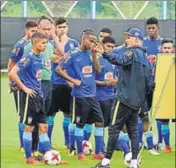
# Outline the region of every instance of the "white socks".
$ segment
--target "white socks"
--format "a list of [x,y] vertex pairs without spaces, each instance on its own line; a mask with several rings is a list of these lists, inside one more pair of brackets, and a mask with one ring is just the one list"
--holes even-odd
[[101,166],[105,166],[109,164],[110,164],[110,159],[104,158],[101,163],[103,165]]

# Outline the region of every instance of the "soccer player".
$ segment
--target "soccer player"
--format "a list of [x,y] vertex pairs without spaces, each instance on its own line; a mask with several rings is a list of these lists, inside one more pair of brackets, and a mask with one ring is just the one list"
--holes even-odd
[[[43,95],[45,111],[48,114],[51,103],[52,93],[51,74],[52,74],[51,69],[51,60],[54,56],[54,51],[61,54],[62,55],[64,55],[64,51],[63,51],[61,43],[60,43],[58,38],[55,33],[54,24],[53,20],[49,17],[45,16],[41,16],[38,21],[38,31],[48,37],[48,39],[50,39],[52,38],[52,42],[51,40],[48,40],[48,42],[45,51],[41,54],[43,54],[42,61],[43,59],[42,78],[42,82],[41,80],[42,85],[42,89],[44,96]],[[37,146],[38,143],[37,142],[37,127],[34,131],[35,134],[33,138],[36,139],[35,142],[36,142],[34,146]],[[32,43],[30,42],[25,46],[25,50],[27,51],[31,49]],[[49,126],[51,121],[49,121],[47,120]],[[34,153],[34,155],[37,155],[37,153]],[[37,148],[33,149],[36,150],[36,149]]]
[[[104,122],[101,110],[100,105],[96,99],[96,91],[95,72],[99,73],[101,70],[98,60],[94,51],[96,41],[96,37],[93,31],[89,30],[84,30],[82,34],[82,39],[80,47],[77,49],[70,55],[65,59],[65,61],[56,68],[57,73],[64,77],[65,79],[74,84],[72,91],[72,96],[74,97],[73,104],[75,108],[75,113],[73,113],[73,120],[76,124],[75,134],[75,138],[77,146],[78,160],[88,160],[88,158],[84,155],[82,146],[83,136],[83,128],[86,123],[95,123],[95,153],[94,157],[101,159],[103,158],[103,154],[101,152],[102,148],[103,136],[103,122]],[[74,78],[70,77],[69,75],[65,73],[64,69],[68,69],[70,66],[74,73]],[[91,53],[89,52],[91,47]]]
[[[117,80],[116,67],[110,63],[99,54],[97,54],[99,58],[98,58],[101,68],[101,73],[97,73],[96,76],[96,80],[97,88],[96,97],[100,104],[101,109],[103,114],[104,122],[104,127],[108,127],[110,124],[111,113],[114,100],[115,96],[114,88],[115,88],[117,84]],[[113,37],[108,36],[103,38],[102,43],[104,47],[106,52],[112,52],[114,47],[115,47],[115,41]],[[102,152],[104,152],[104,148],[103,147]],[[105,143],[104,146],[105,148]]]
[[[58,64],[59,60],[57,58],[53,61],[52,66],[52,101],[51,106],[49,112],[47,116],[47,120],[49,121],[49,127],[48,134],[51,140],[51,137],[54,124],[54,120],[56,113],[60,110],[62,111],[64,115],[63,122],[63,128],[65,140],[65,145],[68,149],[70,144],[69,137],[69,128],[70,126],[71,135],[73,135],[75,125],[71,123],[70,105],[71,103],[71,88],[68,84],[68,82],[59,75],[57,74],[55,70]],[[67,20],[65,18],[59,17],[61,18],[56,19],[55,23],[56,27],[56,33],[59,40],[63,45],[64,49],[65,54],[66,53],[75,48],[79,46],[79,43],[75,40],[69,37],[68,36],[68,29],[69,29]]]
[[[146,29],[148,36],[146,37],[144,37],[143,47],[146,49],[148,57],[156,57],[159,52],[160,54],[161,50],[161,46],[163,38],[159,36],[159,30],[160,28],[158,19],[154,17],[150,17],[152,18],[148,18],[146,22]],[[148,148],[153,149],[153,150],[149,150],[149,153],[154,155],[158,155],[158,154],[154,149],[153,142],[153,134],[151,130],[147,132],[146,132],[148,144]],[[162,149],[162,141],[163,139],[161,131],[161,121],[159,120],[157,120],[158,139],[158,148],[161,149]],[[147,122],[143,124],[144,129],[148,127],[149,123],[149,119]],[[142,124],[141,125],[139,128],[141,130],[140,133],[142,133]],[[148,103],[150,107],[149,101],[151,102],[153,101],[149,99],[147,103]],[[144,115],[142,114],[142,116],[146,116]],[[151,108],[149,107],[148,107],[149,109]],[[148,115],[148,113],[145,114]],[[139,136],[142,137],[142,135]],[[152,95],[151,98],[152,99]]]
[[127,127],[128,133],[131,141],[132,151],[132,158],[131,162],[129,166],[131,168],[138,168],[137,158],[139,150],[138,131],[137,132],[138,120],[138,112],[144,101],[149,90],[150,86],[150,81],[149,81],[152,70],[151,66],[146,56],[146,54],[142,47],[143,35],[142,31],[137,28],[132,28],[126,33],[126,43],[129,50],[121,56],[116,54],[103,52],[103,57],[109,60],[111,63],[121,65],[122,67],[121,71],[121,75],[118,82],[117,97],[117,101],[112,121],[112,125],[109,128],[109,136],[107,150],[104,158],[99,164],[94,167],[99,168],[110,168],[110,161],[116,146],[116,143],[120,132],[125,123]]
[[[8,63],[8,72],[9,74],[11,70],[15,65],[21,58],[23,55],[24,51],[24,47],[29,39],[30,39],[34,32],[35,33],[37,30],[37,23],[35,21],[31,20],[30,20],[25,23],[25,27],[24,32],[25,32],[25,36],[21,39],[15,44],[11,53],[10,56]],[[15,102],[16,106],[16,109],[19,115],[20,109],[19,110],[20,104],[20,91],[16,84],[9,78],[9,83],[10,91],[13,92]],[[20,151],[23,151],[23,143],[22,139],[23,135],[23,132],[25,125],[21,122],[19,120],[18,127],[20,142]],[[20,79],[23,80],[22,77],[22,75],[19,75]]]
[[[36,160],[31,156],[32,138],[32,132],[34,128],[35,124],[39,126],[39,140],[42,146],[44,151],[41,152],[44,152],[49,151],[51,148],[48,136],[47,135],[47,127],[45,113],[43,103],[43,93],[41,88],[42,66],[42,59],[40,55],[41,52],[44,52],[45,49],[47,44],[47,37],[44,35],[40,33],[34,33],[32,37],[31,36],[32,45],[32,49],[25,53],[19,62],[14,66],[9,75],[12,80],[17,84],[19,88],[23,90],[26,94],[24,94],[23,101],[25,108],[23,116],[23,122],[25,123],[25,127],[23,135],[23,141],[25,153],[26,161],[27,164],[32,164],[36,165],[40,164],[40,162]],[[23,83],[18,76],[18,74],[21,70],[23,73]]]
[[[169,123],[169,119],[160,119],[160,120],[162,123],[161,129],[163,138],[165,143],[164,153],[170,153],[172,149],[171,150],[170,143],[170,132]],[[174,43],[172,39],[166,38],[162,40],[161,52],[167,54],[168,52],[168,54],[173,52]]]
[[113,35],[112,34],[112,31],[108,28],[102,28],[99,33],[98,40],[100,42],[102,42],[103,38],[109,36]]
[[[108,28],[102,28],[99,33],[98,38],[99,43],[102,43],[102,41],[104,37],[108,37],[112,35],[112,31]],[[89,140],[93,129],[93,125],[91,124],[86,124],[84,127],[84,138],[83,139],[88,141]]]

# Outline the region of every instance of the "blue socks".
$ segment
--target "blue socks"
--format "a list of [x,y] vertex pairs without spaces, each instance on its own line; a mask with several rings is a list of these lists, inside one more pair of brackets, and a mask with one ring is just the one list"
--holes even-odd
[[121,133],[119,137],[119,141],[122,151],[123,149],[124,154],[126,154],[130,152],[129,145],[128,146],[129,142],[129,138],[127,133]]
[[160,142],[161,144],[163,139],[162,132],[161,128],[162,126],[162,122],[158,120],[157,119],[157,124],[158,138],[158,145]]
[[38,149],[40,153],[41,153],[51,150],[51,146],[49,138],[47,134],[48,133],[44,134],[43,134],[39,136],[39,148]]
[[54,123],[54,118],[56,117],[52,116],[48,116],[46,120],[48,125],[48,136],[50,140],[50,144],[51,142],[52,133],[53,129]]
[[146,138],[148,149],[149,150],[153,148],[153,135],[152,131],[149,131],[144,134],[146,134]]
[[19,122],[18,124],[18,128],[20,141],[20,148],[23,147],[23,134],[25,126],[25,124]]
[[84,135],[83,140],[89,141],[92,131],[93,127],[94,126],[90,124],[86,124],[84,127]]
[[164,140],[166,146],[170,146],[170,132],[169,125],[162,125],[162,133]]
[[95,141],[95,154],[97,154],[102,153],[103,143],[103,129],[105,128],[95,127],[95,133],[94,131]]
[[69,132],[70,146],[71,148],[75,148],[75,134],[76,124],[70,123],[69,126]]
[[78,154],[83,153],[82,143],[83,139],[83,128],[80,128],[76,127],[75,130],[75,138],[77,146],[77,152]]
[[141,143],[142,145],[143,139],[143,124],[140,118],[138,118],[138,131],[139,143]]
[[69,141],[69,125],[71,122],[71,118],[69,117],[64,117],[63,120],[63,128],[65,140],[65,145],[69,146],[70,142]]
[[32,147],[32,132],[23,132],[23,142],[25,153],[25,157],[27,158],[31,157]]

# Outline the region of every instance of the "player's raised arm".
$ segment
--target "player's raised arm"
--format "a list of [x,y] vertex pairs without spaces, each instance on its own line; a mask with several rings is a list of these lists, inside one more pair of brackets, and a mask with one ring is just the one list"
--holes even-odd
[[97,57],[96,44],[92,43],[91,48],[90,47],[91,51],[93,64],[94,68],[97,73],[100,73],[101,72],[101,68],[98,60]]

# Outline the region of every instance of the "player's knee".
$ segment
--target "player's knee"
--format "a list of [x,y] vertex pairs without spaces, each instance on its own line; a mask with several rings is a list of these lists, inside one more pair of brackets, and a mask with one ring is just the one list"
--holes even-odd
[[122,129],[123,133],[127,133],[127,128],[125,124]]
[[33,132],[34,128],[34,126],[32,126],[26,125],[24,131],[25,132]]
[[168,125],[169,123],[169,121],[162,121],[162,125]]
[[63,112],[64,117],[71,118],[71,114],[65,113]]
[[152,126],[151,128],[150,125],[151,124],[147,121],[143,121],[143,131],[146,132],[147,132],[149,128],[150,127],[150,132],[152,130]]
[[46,124],[39,124],[39,132],[43,134],[47,133],[48,129],[48,125]]
[[96,122],[95,125],[95,127],[104,127],[104,123],[102,122]]

